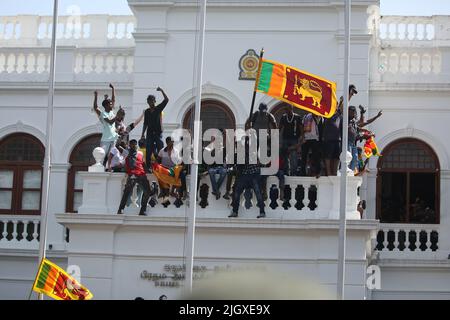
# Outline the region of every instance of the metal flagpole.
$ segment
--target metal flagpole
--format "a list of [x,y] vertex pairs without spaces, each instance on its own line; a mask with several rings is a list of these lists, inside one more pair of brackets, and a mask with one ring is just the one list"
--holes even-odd
[[197,182],[199,158],[201,130],[200,120],[202,88],[203,63],[206,20],[206,0],[201,0],[200,9],[200,30],[197,54],[197,74],[195,110],[195,115],[193,141],[193,161],[191,167],[190,182],[189,203],[188,228],[186,270],[186,290],[190,293],[192,292],[193,276],[194,251],[195,229],[196,210],[197,186]]
[[[49,194],[51,163],[51,148],[52,134],[53,112],[54,93],[55,71],[56,45],[56,35],[58,20],[58,0],[54,0],[53,20],[52,37],[52,43],[50,57],[49,89],[48,100],[47,120],[46,137],[45,159],[43,181],[43,189],[42,202],[40,226],[39,260],[38,266],[46,256],[47,225]],[[43,300],[43,294],[39,293],[39,300]]]
[[349,70],[350,48],[350,24],[351,0],[345,0],[345,43],[344,66],[344,91],[343,114],[343,133],[342,142],[341,165],[340,194],[340,214],[339,237],[338,271],[337,284],[337,298],[343,300],[344,298],[345,270],[346,220],[347,184],[347,169],[348,165],[346,160],[348,145],[348,125],[349,81]]

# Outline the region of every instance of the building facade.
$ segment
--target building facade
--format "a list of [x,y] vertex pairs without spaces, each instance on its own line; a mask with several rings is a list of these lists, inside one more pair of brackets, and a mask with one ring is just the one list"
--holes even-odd
[[[82,281],[99,299],[131,299],[139,295],[153,300],[163,293],[173,298],[180,290],[180,281],[164,281],[150,274],[169,275],[172,269],[183,264],[186,204],[172,203],[167,209],[159,204],[149,208],[149,218],[137,218],[132,208],[122,219],[114,215],[124,175],[84,173],[93,162],[92,151],[99,141],[100,128],[97,117],[91,110],[94,90],[109,94],[108,83],[114,83],[117,89],[117,101],[126,111],[130,123],[146,109],[146,95],[153,94],[160,85],[171,98],[163,116],[164,136],[189,125],[194,96],[198,9],[196,1],[128,1],[135,16],[90,15],[77,17],[61,17],[59,23],[51,171],[48,255],[63,267],[80,265]],[[350,178],[347,215],[349,219],[347,287],[348,298],[364,299],[407,298],[448,298],[450,294],[450,223],[448,210],[450,146],[446,138],[446,120],[450,119],[449,99],[450,61],[450,19],[444,16],[422,17],[380,17],[377,1],[352,1],[350,81],[359,89],[351,104],[367,106],[369,117],[383,111],[382,118],[370,126],[383,153],[382,158],[370,160],[370,172],[363,178]],[[344,4],[336,1],[252,1],[208,1],[206,29],[202,119],[207,127],[242,128],[249,114],[254,82],[242,78],[252,78],[255,57],[264,46],[266,57],[337,81],[338,95],[342,93],[344,50]],[[26,299],[36,272],[42,167],[44,159],[51,17],[17,16],[0,18],[0,107],[4,116],[0,120],[0,264],[0,298]],[[273,266],[278,270],[294,272],[315,280],[324,288],[333,292],[336,283],[338,182],[330,178],[291,177],[287,179],[291,192],[290,207],[275,199],[265,222],[256,221],[254,208],[246,209],[242,219],[231,222],[226,218],[230,209],[224,200],[216,203],[200,193],[196,264],[202,270],[241,265]],[[374,264],[381,268],[381,287],[375,290],[367,290],[367,267]],[[267,96],[257,95],[257,104],[264,101],[276,116],[280,116],[285,105]],[[359,198],[367,201],[367,209],[361,219],[355,210]],[[139,138],[142,126],[138,126],[132,135]],[[244,247],[238,244],[251,242],[259,245]],[[174,283],[163,287],[157,281]],[[205,178],[200,184],[210,184]]]

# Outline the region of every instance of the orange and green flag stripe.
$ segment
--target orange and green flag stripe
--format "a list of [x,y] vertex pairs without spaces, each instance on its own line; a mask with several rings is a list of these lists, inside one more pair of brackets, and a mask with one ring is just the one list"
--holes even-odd
[[257,85],[257,91],[276,97],[278,96],[282,96],[286,85],[286,66],[282,64],[267,60],[262,59],[261,64],[260,74]]

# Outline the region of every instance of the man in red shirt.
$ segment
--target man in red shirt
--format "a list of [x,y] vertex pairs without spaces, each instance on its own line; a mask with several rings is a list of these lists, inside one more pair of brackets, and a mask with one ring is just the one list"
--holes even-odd
[[127,175],[128,175],[126,184],[124,190],[119,209],[117,213],[122,214],[126,204],[127,200],[132,192],[134,187],[136,183],[140,185],[143,191],[143,195],[141,201],[141,206],[139,215],[146,215],[145,211],[146,211],[148,201],[151,194],[151,188],[149,182],[147,178],[146,173],[144,166],[144,157],[142,152],[138,151],[138,147],[137,141],[133,139],[130,142],[130,146],[128,150],[124,149],[119,146],[116,146],[125,158],[125,167]]

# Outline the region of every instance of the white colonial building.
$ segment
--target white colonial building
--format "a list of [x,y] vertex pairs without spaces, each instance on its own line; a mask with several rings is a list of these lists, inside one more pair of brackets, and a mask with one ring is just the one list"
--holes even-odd
[[[88,167],[93,164],[92,150],[98,145],[100,128],[97,117],[91,110],[94,90],[109,94],[108,83],[115,83],[118,103],[126,109],[129,122],[139,116],[146,106],[146,95],[155,93],[156,86],[163,87],[171,100],[164,113],[164,136],[179,128],[188,127],[194,98],[194,67],[198,17],[198,1],[182,0],[163,1],[128,0],[134,16],[90,15],[78,17],[60,17],[56,63],[56,89],[53,131],[47,254],[50,259],[63,267],[79,265],[82,283],[89,288],[97,299],[156,299],[163,294],[171,298],[178,297],[183,284],[186,235],[186,204],[172,201],[168,207],[154,202],[148,209],[148,217],[137,217],[137,208],[131,206],[123,217],[116,214],[124,180],[124,174],[88,173]],[[377,0],[353,0],[351,31],[351,81],[360,91],[351,104],[367,106],[369,117],[383,110],[383,117],[371,126],[383,155],[380,159],[371,159],[369,175],[349,178],[347,208],[348,226],[346,278],[346,299],[404,299],[411,298],[450,299],[450,145],[447,134],[450,121],[450,18],[446,16],[420,17],[380,16]],[[0,17],[0,269],[0,299],[27,299],[37,270],[40,210],[48,92],[51,16],[28,16]],[[209,0],[207,10],[202,118],[207,127],[242,128],[249,112],[254,81],[244,80],[252,70],[251,55],[265,47],[266,57],[337,81],[339,95],[342,91],[344,47],[344,1],[266,0],[227,1]],[[339,177],[286,177],[288,202],[283,203],[271,195],[267,201],[267,219],[256,220],[257,210],[243,199],[239,219],[228,220],[229,204],[224,198],[216,201],[203,188],[199,195],[195,258],[197,279],[218,272],[243,268],[261,268],[310,279],[333,294],[337,280]],[[376,289],[366,286],[368,265],[378,265],[381,271],[381,285]],[[267,96],[257,95],[257,103],[265,101],[278,118],[286,106]],[[362,219],[356,210],[360,198],[368,202]],[[278,187],[278,179],[272,179],[267,185],[268,189]],[[140,125],[133,133],[138,138],[142,129]],[[201,185],[210,183],[207,177],[201,180]]]

